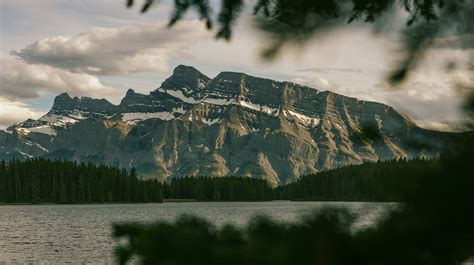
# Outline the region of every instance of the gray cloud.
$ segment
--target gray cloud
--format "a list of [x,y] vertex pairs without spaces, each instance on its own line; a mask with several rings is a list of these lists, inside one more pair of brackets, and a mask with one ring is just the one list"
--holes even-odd
[[466,120],[464,119],[460,119],[458,120],[443,121],[439,122],[433,121],[419,120],[415,120],[416,124],[421,127],[427,129],[439,131],[458,132],[460,132],[468,130],[468,127],[466,127]]
[[315,88],[322,91],[326,90],[350,97],[354,97],[362,100],[377,101],[382,102],[384,91],[375,87],[371,88],[366,88],[362,90],[353,88],[325,78],[318,76],[314,76],[310,78],[300,77],[292,79],[291,81],[300,84]]
[[74,73],[55,68],[45,65],[31,65],[16,59],[9,57],[0,57],[0,64],[3,68],[0,72],[0,95],[4,98],[12,100],[16,100],[38,98],[42,92],[58,93],[67,92],[74,95],[89,96],[109,96],[116,95],[118,91],[111,87],[102,84],[99,79],[91,75]]
[[377,84],[371,88],[369,87],[363,90],[356,90],[328,80],[318,76],[310,78],[296,78],[291,81],[302,84],[321,90],[327,90],[361,99],[381,102],[392,106],[399,111],[409,116],[420,126],[424,128],[447,131],[457,131],[466,130],[463,125],[464,117],[460,107],[463,101],[463,92],[456,89],[457,82],[451,81],[444,83],[415,81],[399,87],[390,86],[387,82]]
[[401,87],[389,87],[386,83],[377,85],[378,88],[385,91],[383,95],[383,101],[390,105],[395,106],[400,111],[407,114],[415,120],[418,125],[429,129],[448,130],[456,131],[462,129],[463,114],[460,107],[463,101],[463,96],[460,92],[456,90],[455,85],[452,80],[444,83],[431,83],[418,81],[407,84]]
[[336,92],[343,93],[344,87],[336,83],[330,81],[322,77],[316,76],[315,77],[309,78],[300,77],[289,80],[292,82],[303,85],[311,87],[321,91],[329,90],[330,91]]
[[36,118],[40,117],[42,113],[35,110],[29,107],[25,104],[21,102],[15,101],[11,101],[0,97],[0,129],[3,129],[13,124],[18,122],[23,121],[29,118]]
[[130,26],[119,28],[95,28],[87,32],[71,37],[56,36],[43,39],[36,42],[19,51],[11,51],[10,54],[30,64],[42,64],[76,73],[84,73],[94,75],[123,75],[141,72],[169,72],[168,61],[172,56],[180,55],[180,51],[203,36],[208,36],[199,21],[183,21],[168,31],[164,23],[156,23]]

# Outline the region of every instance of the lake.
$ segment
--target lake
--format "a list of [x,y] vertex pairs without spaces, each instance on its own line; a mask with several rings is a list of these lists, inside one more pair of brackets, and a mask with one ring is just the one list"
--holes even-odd
[[149,204],[105,204],[83,205],[0,205],[0,263],[113,263],[112,250],[117,243],[111,236],[111,224],[115,222],[132,221],[149,222],[159,220],[172,220],[182,214],[196,214],[206,218],[217,225],[228,223],[243,225],[253,216],[259,214],[266,214],[279,221],[286,222],[294,221],[300,216],[325,206],[346,207],[358,216],[354,229],[359,229],[372,224],[388,210],[397,204],[378,203],[336,202],[301,202],[276,201],[272,202],[200,202]]

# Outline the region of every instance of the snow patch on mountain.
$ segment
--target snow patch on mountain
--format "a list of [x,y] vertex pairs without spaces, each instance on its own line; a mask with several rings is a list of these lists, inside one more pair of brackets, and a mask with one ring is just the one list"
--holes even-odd
[[260,129],[258,128],[250,127],[250,131],[253,133],[256,133],[260,131]]
[[176,117],[170,112],[165,112],[145,113],[141,113],[135,112],[137,113],[122,113],[122,119],[123,121],[131,124],[135,124],[141,121],[149,119],[159,119],[168,121],[172,120]]
[[55,114],[47,114],[43,116],[38,120],[46,122],[54,126],[63,127],[67,125],[68,124],[72,124],[76,123],[84,118],[82,115],[72,115],[76,118],[72,118],[68,116],[59,115]]
[[27,135],[33,132],[38,133],[40,133],[52,136],[56,136],[57,132],[48,124],[47,125],[37,126],[38,127],[24,128],[17,128],[17,131],[21,133],[22,134]]
[[183,114],[187,111],[183,108],[183,106],[178,107],[180,108],[173,108],[173,112],[176,113]]
[[210,126],[219,122],[220,120],[219,118],[213,119],[206,118],[202,118],[201,121],[205,124],[209,126]]
[[199,77],[197,86],[199,89],[203,89],[207,84],[207,82],[206,82],[200,78]]
[[284,114],[286,118],[287,116],[286,112],[287,113],[298,118],[304,125],[309,126],[316,126],[319,124],[320,120],[319,118],[310,117],[296,112],[291,110],[287,110],[289,111],[284,111]]
[[29,158],[33,158],[34,156],[31,155],[21,151],[18,151],[19,153],[25,157]]
[[208,103],[209,104],[223,106],[232,104],[235,100],[236,99],[218,98],[210,98],[208,97],[203,100],[204,103]]
[[40,145],[40,144],[32,142],[28,140],[25,140],[24,143],[29,146],[38,148],[39,149],[45,152],[49,152],[49,150]]
[[178,90],[171,90],[160,88],[157,90],[164,93],[166,93],[171,96],[177,98],[183,102],[191,104],[194,104],[199,103],[199,100],[193,99],[195,98],[185,96],[182,91]]
[[241,100],[236,104],[238,104],[243,107],[246,108],[258,111],[263,112],[270,115],[274,114],[278,112],[278,109],[269,107],[264,105],[260,105],[255,103],[253,103],[250,101]]

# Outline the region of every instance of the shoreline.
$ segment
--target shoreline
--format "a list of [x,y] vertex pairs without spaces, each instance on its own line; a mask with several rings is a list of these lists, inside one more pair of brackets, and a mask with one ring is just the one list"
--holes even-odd
[[45,205],[107,205],[144,204],[152,204],[175,203],[207,203],[211,202],[222,203],[232,203],[238,202],[242,203],[271,202],[309,202],[332,203],[376,203],[399,204],[404,202],[400,202],[378,201],[331,201],[323,200],[319,201],[305,200],[279,200],[257,201],[201,201],[194,199],[165,199],[161,202],[115,202],[107,203],[109,202],[99,203],[95,202],[79,203],[54,203],[50,202],[34,203],[0,203],[0,206],[21,206],[23,205],[28,206],[32,206],[36,205],[40,206]]

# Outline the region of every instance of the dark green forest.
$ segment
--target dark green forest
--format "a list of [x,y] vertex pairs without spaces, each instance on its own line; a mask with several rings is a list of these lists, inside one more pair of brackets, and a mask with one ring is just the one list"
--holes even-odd
[[192,199],[200,201],[254,201],[287,200],[344,201],[404,201],[404,194],[417,189],[418,179],[431,172],[435,172],[439,167],[439,160],[427,160],[423,159],[407,160],[403,159],[386,161],[370,162],[359,165],[351,165],[331,170],[327,170],[301,177],[297,182],[273,188],[265,180],[246,177],[189,177],[175,178],[168,182],[160,182],[155,179],[143,179],[137,176],[135,169],[129,171],[115,167],[65,161],[53,161],[42,159],[31,159],[22,161],[14,160],[0,163],[0,202],[8,203],[133,203],[160,202],[164,199]]
[[53,161],[42,159],[30,159],[25,161],[13,160],[8,162],[2,161],[0,165],[0,202],[13,203],[94,203],[117,202],[159,202],[163,199],[161,195],[162,185],[156,180],[142,180],[137,177],[134,168],[130,172],[114,167],[81,163],[70,161]]
[[247,177],[186,177],[182,178],[174,178],[170,183],[163,185],[164,189],[163,193],[167,199],[195,199],[199,201],[268,201],[273,199],[273,189],[265,180]]
[[282,200],[302,200],[325,201],[370,201],[383,202],[387,201],[396,202],[405,200],[404,195],[417,190],[418,180],[426,175],[439,170],[440,164],[440,160],[413,159],[412,160],[401,159],[397,160],[393,160],[373,162],[369,162],[359,165],[351,165],[331,170],[327,170],[301,177],[297,182],[278,187],[274,190],[274,198]]
[[138,177],[134,169],[129,171],[115,167],[82,163],[71,161],[54,161],[43,159],[0,161],[0,203],[133,203],[160,202],[164,199],[194,199],[202,201],[256,201],[271,200],[273,196],[273,189],[264,180],[245,177],[241,178],[229,177],[185,177],[166,182],[160,182],[155,179],[143,179]]

